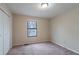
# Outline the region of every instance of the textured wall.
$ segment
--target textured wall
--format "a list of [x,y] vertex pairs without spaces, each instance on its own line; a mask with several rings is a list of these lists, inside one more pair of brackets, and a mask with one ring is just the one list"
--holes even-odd
[[51,39],[52,37],[51,41],[56,43],[69,49],[75,52],[79,53],[79,45],[78,47],[79,43],[79,8],[78,8],[76,9],[75,9],[71,11],[68,12],[56,17],[51,20]]
[[[24,44],[33,43],[40,42],[49,41],[49,21],[46,19],[33,17],[20,15],[13,15],[13,45],[20,45]],[[37,22],[37,37],[27,37],[27,25],[26,27],[27,21],[29,21],[30,20],[36,20]]]

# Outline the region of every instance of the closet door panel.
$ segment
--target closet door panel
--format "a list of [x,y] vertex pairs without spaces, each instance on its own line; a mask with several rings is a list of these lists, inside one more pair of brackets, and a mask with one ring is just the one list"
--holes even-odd
[[5,13],[4,16],[4,45],[3,43],[4,47],[4,54],[5,54],[9,51],[10,45],[10,30],[9,26],[10,28],[9,18]]
[[4,54],[3,53],[3,13],[0,9],[0,55]]
[[0,10],[0,55],[7,54],[8,50],[9,52],[10,46],[10,40],[11,38],[10,35],[11,37],[10,33],[11,35],[10,31],[11,33],[10,29],[11,31],[10,27],[11,29],[10,24],[10,19],[4,12]]

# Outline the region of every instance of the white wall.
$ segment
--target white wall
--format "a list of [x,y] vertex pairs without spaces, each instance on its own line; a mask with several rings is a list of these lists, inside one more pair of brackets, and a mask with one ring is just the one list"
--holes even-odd
[[63,14],[54,18],[50,21],[51,23],[51,41],[60,45],[75,52],[78,53],[79,53],[79,8],[75,9]]
[[[13,45],[20,45],[32,43],[42,42],[49,41],[49,21],[47,19],[35,17],[28,16],[20,15],[15,15],[14,13],[13,18]],[[36,20],[37,22],[37,37],[27,37],[27,25],[26,25],[28,20],[29,22],[31,20]]]

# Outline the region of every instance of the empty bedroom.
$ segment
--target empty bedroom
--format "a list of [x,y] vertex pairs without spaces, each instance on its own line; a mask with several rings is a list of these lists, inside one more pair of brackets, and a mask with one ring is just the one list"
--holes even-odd
[[0,3],[0,55],[79,55],[79,45],[78,47],[79,43],[79,3]]

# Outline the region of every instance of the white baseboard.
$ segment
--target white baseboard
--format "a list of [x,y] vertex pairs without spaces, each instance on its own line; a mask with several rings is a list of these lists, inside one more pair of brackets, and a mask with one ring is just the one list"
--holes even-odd
[[52,42],[51,40],[51,42],[56,44],[69,50],[75,53],[79,54],[79,52],[72,49],[64,46],[56,42]]
[[50,40],[45,40],[47,41],[40,41],[34,42],[30,42],[19,44],[13,44],[13,47],[16,46],[28,44],[40,43],[44,42],[48,42]]

